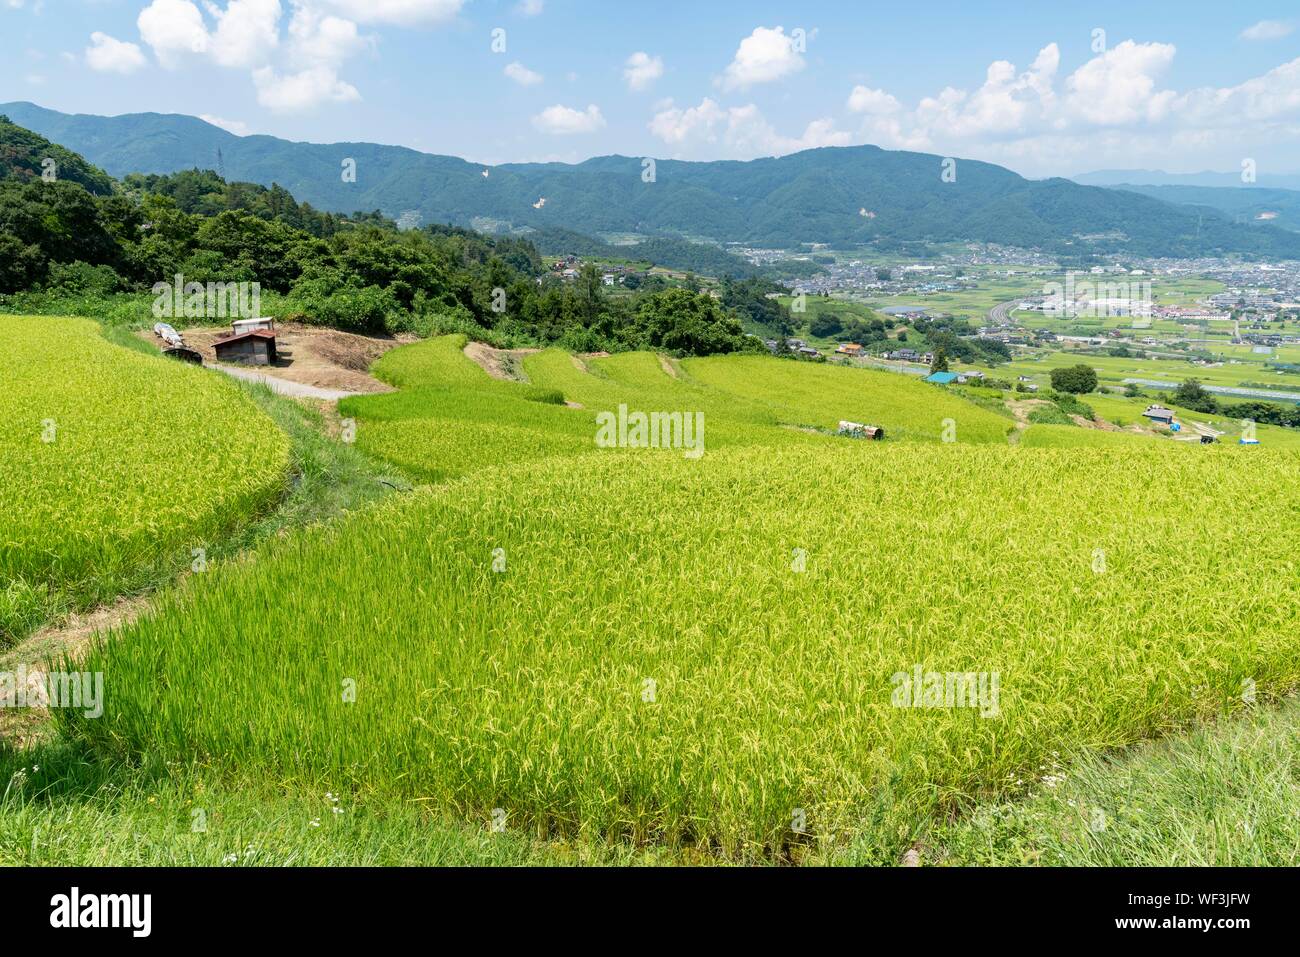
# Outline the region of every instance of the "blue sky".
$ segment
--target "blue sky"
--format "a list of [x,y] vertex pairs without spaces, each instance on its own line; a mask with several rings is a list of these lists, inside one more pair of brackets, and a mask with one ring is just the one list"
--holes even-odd
[[573,161],[608,153],[693,159],[750,158],[816,146],[867,143],[998,162],[1031,176],[1065,175],[1103,168],[1236,169],[1249,158],[1261,174],[1300,172],[1300,10],[1285,2],[1110,3],[925,3],[502,0],[0,0],[0,101],[27,100],[61,111],[108,114],[149,111],[197,114],[232,130],[320,142],[355,140],[393,143],[488,163],[546,159]]

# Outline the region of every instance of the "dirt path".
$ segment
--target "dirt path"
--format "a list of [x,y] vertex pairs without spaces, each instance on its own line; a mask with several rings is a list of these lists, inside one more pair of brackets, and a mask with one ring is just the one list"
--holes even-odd
[[214,363],[207,367],[245,381],[265,384],[275,393],[296,398],[306,398],[333,401],[346,397],[364,394],[360,392],[323,388],[303,383],[288,380],[271,374],[258,372],[250,368]]
[[[83,657],[96,633],[131,623],[149,608],[149,598],[142,596],[130,596],[88,612],[71,614],[64,622],[46,626],[0,655],[0,671],[16,672],[21,666],[30,677],[34,672],[43,672],[51,661],[58,661],[65,655],[75,661]],[[0,740],[18,750],[41,741],[48,733],[49,712],[45,707],[0,708]]]
[[465,355],[481,367],[492,377],[508,381],[529,382],[523,369],[522,362],[526,356],[537,353],[539,349],[523,349],[507,350],[497,349],[480,342],[467,342],[464,351]]
[[1006,399],[1006,406],[1012,413],[1015,419],[1015,430],[1008,435],[1008,442],[1012,445],[1018,444],[1023,433],[1031,424],[1029,416],[1034,409],[1051,405],[1048,401],[1040,399],[1024,399],[1020,400]]

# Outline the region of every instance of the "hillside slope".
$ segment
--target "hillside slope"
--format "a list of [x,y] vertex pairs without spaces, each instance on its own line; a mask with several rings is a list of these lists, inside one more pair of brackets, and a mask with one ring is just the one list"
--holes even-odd
[[[1208,255],[1234,253],[1300,259],[1300,236],[1269,227],[1251,227],[1142,196],[1055,179],[1031,182],[1000,166],[958,159],[955,182],[941,179],[943,158],[929,154],[887,151],[873,146],[814,149],[778,158],[711,162],[657,161],[655,182],[644,182],[641,158],[606,155],[577,164],[510,164],[489,168],[453,157],[424,154],[406,148],[362,143],[300,144],[262,135],[239,137],[188,116],[136,113],[117,117],[69,116],[23,102],[0,105],[15,121],[79,151],[114,174],[213,167],[229,178],[282,185],[298,197],[328,211],[382,210],[391,217],[417,211],[423,222],[445,222],[496,229],[561,227],[587,233],[686,234],[715,240],[786,246],[817,242],[840,244],[970,240],[1039,247],[1062,253],[1125,251],[1140,255]],[[343,163],[355,159],[356,182],[344,181]]]

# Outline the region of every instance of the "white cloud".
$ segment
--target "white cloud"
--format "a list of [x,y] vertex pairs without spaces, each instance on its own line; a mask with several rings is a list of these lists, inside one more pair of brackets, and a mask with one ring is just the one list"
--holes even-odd
[[199,115],[199,118],[210,124],[218,127],[239,136],[244,136],[248,134],[249,130],[248,124],[242,121],[226,119],[209,114],[204,113]]
[[361,23],[387,23],[407,26],[440,23],[453,19],[463,7],[465,0],[322,0],[348,18]]
[[567,135],[593,132],[604,127],[606,123],[597,105],[589,105],[585,111],[581,111],[557,104],[544,110],[532,119],[533,126],[540,132],[557,135]]
[[832,118],[822,118],[809,123],[800,137],[786,137],[777,132],[754,104],[725,109],[708,96],[697,106],[681,109],[667,102],[653,117],[649,125],[652,134],[666,143],[690,151],[706,144],[714,154],[721,145],[728,156],[745,159],[761,156],[780,155],[823,146],[846,146],[851,144],[852,136],[849,132],[836,130]]
[[1259,41],[1279,39],[1290,35],[1294,30],[1294,24],[1289,22],[1274,20],[1262,20],[1243,30],[1240,35],[1242,39]]
[[257,99],[260,104],[275,112],[297,112],[311,109],[325,103],[340,103],[357,101],[361,96],[355,87],[339,78],[332,67],[320,65],[291,74],[282,75],[270,67],[263,67],[253,71],[253,78],[257,91]]
[[847,103],[847,108],[853,112],[864,113],[872,115],[886,115],[899,112],[902,108],[900,102],[892,95],[880,89],[871,89],[861,85],[857,85],[852,90]]
[[[1189,168],[1237,168],[1242,156],[1300,142],[1300,58],[1233,86],[1195,88],[1181,92],[1163,87],[1162,80],[1178,52],[1172,44],[1127,40],[1089,59],[1062,79],[1057,44],[1044,46],[1029,69],[1022,72],[1005,60],[988,65],[983,83],[975,89],[947,87],[908,108],[885,90],[854,86],[846,103],[850,111],[863,115],[856,139],[888,147],[979,157],[1034,173],[1059,173],[1115,165],[1158,165],[1168,169],[1170,157],[1188,157]],[[1278,152],[1278,162],[1285,164],[1288,154]]]
[[354,22],[324,13],[300,0],[294,0],[296,7],[288,28],[290,55],[296,64],[303,67],[321,65],[338,66],[349,57],[359,52],[369,44],[368,39],[361,36]]
[[1174,110],[1183,124],[1208,129],[1224,129],[1244,125],[1251,126],[1258,134],[1267,124],[1290,123],[1295,131],[1300,120],[1300,58],[1281,65],[1261,76],[1250,79],[1234,87],[1218,88],[1202,88],[1190,91],[1175,101]]
[[544,0],[521,0],[516,6],[515,11],[521,15],[530,17],[540,15],[544,10]]
[[629,88],[635,91],[642,91],[646,89],[662,76],[664,72],[664,65],[661,57],[639,51],[632,54],[625,63],[624,78]]
[[[374,39],[360,34],[355,22],[325,11],[320,0],[289,0],[292,13],[282,46],[281,29],[283,10],[280,0],[230,0],[223,6],[211,0],[202,0],[212,26],[193,0],[153,0],[137,18],[141,36],[165,67],[174,68],[201,57],[220,66],[250,70],[260,104],[275,111],[290,112],[332,102],[349,102],[361,98],[358,89],[338,76],[342,63],[371,44]],[[438,10],[459,9],[460,0],[399,3],[394,0],[379,0],[368,5],[368,17],[435,17]],[[324,0],[335,8],[367,6]]]
[[542,75],[527,68],[520,62],[516,61],[507,65],[503,72],[509,78],[522,86],[529,86],[541,84],[544,79]]
[[712,99],[705,97],[698,106],[682,109],[672,106],[670,100],[652,119],[648,127],[653,135],[669,144],[680,144],[695,136],[702,136],[710,142],[714,141],[714,127],[726,119],[726,112]]
[[1157,78],[1172,62],[1177,49],[1171,44],[1157,43],[1137,43],[1128,39],[1084,64],[1066,82],[1068,107],[1086,120],[1101,125],[1126,125],[1145,120],[1156,121],[1161,120],[1176,96],[1173,91],[1156,91]]
[[97,31],[91,34],[91,44],[85,51],[86,63],[95,71],[129,74],[146,66],[146,60],[139,46],[133,43],[120,41],[101,32]]
[[279,43],[279,24],[281,9],[279,0],[230,0],[224,12],[211,3],[207,7],[217,20],[217,26],[209,41],[210,54],[219,65],[230,67],[249,67],[266,62]]
[[718,83],[724,91],[743,90],[757,84],[771,82],[803,70],[805,62],[792,37],[785,34],[782,26],[772,28],[757,27],[751,35],[742,40],[732,61],[725,70]]
[[179,66],[186,57],[206,54],[211,39],[199,8],[189,0],[154,0],[138,16],[137,25],[144,42],[151,47],[155,55],[164,66],[171,67]]

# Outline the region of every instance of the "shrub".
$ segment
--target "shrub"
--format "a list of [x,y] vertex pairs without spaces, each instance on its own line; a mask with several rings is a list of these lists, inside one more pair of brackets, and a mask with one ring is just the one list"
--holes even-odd
[[376,286],[331,288],[332,282],[327,278],[314,278],[301,281],[294,289],[289,298],[292,308],[302,313],[308,322],[353,332],[377,333],[387,331],[391,317],[401,313],[402,309],[390,291]]
[[80,261],[67,264],[51,263],[45,287],[52,292],[70,294],[90,293],[100,295],[108,295],[124,289],[127,283],[108,265],[94,266]]
[[1050,375],[1052,388],[1061,393],[1085,394],[1096,390],[1098,383],[1098,378],[1095,369],[1087,365],[1081,364],[1070,367],[1063,367],[1052,370]]
[[1062,412],[1072,415],[1078,415],[1088,419],[1095,419],[1093,408],[1071,394],[1052,391],[1047,393],[1046,397],[1056,405]]
[[566,400],[563,393],[556,389],[551,389],[534,386],[528,386],[524,391],[525,398],[531,401],[547,404],[564,405]]

